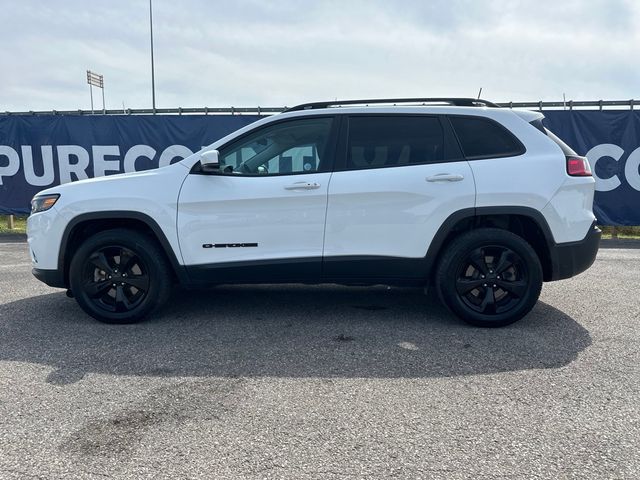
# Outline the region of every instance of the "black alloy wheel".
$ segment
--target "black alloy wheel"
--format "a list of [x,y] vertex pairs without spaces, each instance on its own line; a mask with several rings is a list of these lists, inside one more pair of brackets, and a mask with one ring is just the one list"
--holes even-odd
[[484,327],[494,327],[505,326],[518,320],[527,314],[537,302],[542,286],[542,268],[537,253],[525,239],[509,231],[493,228],[481,228],[460,234],[445,251],[438,265],[435,277],[437,290],[441,299],[456,315],[472,325]]
[[72,259],[69,271],[69,283],[75,299],[85,312],[98,320],[107,323],[131,323],[141,320],[163,304],[167,299],[170,293],[172,274],[164,253],[155,239],[148,235],[134,230],[124,229],[114,229],[100,232],[84,240],[76,252]]
[[85,262],[83,289],[88,298],[94,303],[96,307],[111,312],[125,313],[133,310],[143,302],[149,290],[150,279],[148,269],[143,260],[131,249],[121,246],[107,246],[98,249],[91,254]]
[[507,312],[516,307],[527,292],[528,280],[526,265],[518,254],[509,248],[497,245],[489,245],[474,249],[468,255],[458,272],[458,277],[456,283],[456,291],[461,301],[470,309],[482,314],[492,315]]

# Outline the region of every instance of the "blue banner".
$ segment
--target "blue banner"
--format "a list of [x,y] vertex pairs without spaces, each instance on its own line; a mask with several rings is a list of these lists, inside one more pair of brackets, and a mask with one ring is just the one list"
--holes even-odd
[[96,176],[150,169],[176,162],[222,137],[261,118],[255,115],[128,116],[130,115],[60,116],[13,116],[0,116],[0,214],[27,214],[30,210],[30,200],[40,190],[63,183]]
[[640,225],[640,112],[628,110],[589,111],[573,110],[544,111],[546,126],[575,150],[577,154],[587,156],[596,180],[596,190],[594,202],[594,212],[600,225]]
[[[0,214],[24,214],[29,212],[29,201],[35,193],[51,186],[89,177],[156,168],[178,161],[229,133],[259,119],[257,115],[102,116],[12,116],[0,116]],[[596,179],[596,190],[594,211],[601,225],[640,225],[640,112],[625,110],[593,111],[566,110],[562,111],[544,111],[546,125],[580,154],[588,156]]]

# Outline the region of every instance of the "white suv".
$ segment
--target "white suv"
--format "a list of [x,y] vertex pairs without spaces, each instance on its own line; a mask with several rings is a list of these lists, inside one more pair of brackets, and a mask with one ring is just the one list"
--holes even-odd
[[67,288],[89,315],[109,323],[128,323],[142,319],[168,299],[174,281],[189,287],[234,283],[336,283],[350,285],[375,284],[424,286],[433,283],[444,303],[461,318],[477,326],[502,326],[516,321],[529,312],[538,299],[542,282],[568,278],[585,270],[594,262],[600,237],[592,210],[594,183],[587,159],[580,157],[542,125],[542,113],[498,108],[487,101],[471,99],[396,99],[344,101],[304,104],[242,128],[178,163],[156,170],[84,180],[45,190],[34,198],[27,228],[34,276],[51,286]]

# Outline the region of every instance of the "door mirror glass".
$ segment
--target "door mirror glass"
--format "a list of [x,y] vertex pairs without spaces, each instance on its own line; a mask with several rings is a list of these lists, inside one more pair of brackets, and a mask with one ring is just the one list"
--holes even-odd
[[218,150],[209,150],[211,151],[206,151],[202,153],[200,158],[201,166],[203,171],[208,172],[216,171],[220,168],[219,155]]

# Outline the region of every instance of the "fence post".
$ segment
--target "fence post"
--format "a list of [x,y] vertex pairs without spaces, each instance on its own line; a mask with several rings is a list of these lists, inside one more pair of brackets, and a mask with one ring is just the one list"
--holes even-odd
[[9,230],[13,230],[14,228],[14,216],[12,215],[8,215],[7,220],[7,225]]
[[616,226],[613,226],[611,231],[612,239],[618,239],[618,230]]

